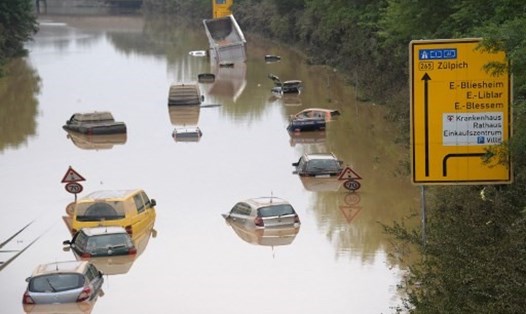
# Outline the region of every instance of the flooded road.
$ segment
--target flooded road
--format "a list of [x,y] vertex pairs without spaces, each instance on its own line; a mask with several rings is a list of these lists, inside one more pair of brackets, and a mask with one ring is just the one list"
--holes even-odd
[[[384,120],[385,110],[380,106],[358,101],[352,86],[346,85],[335,71],[317,66],[308,66],[298,53],[247,34],[248,61],[230,68],[217,68],[205,57],[190,56],[189,51],[206,49],[208,44],[202,25],[190,27],[176,19],[123,15],[87,14],[43,14],[39,17],[40,31],[27,46],[29,54],[26,59],[10,63],[7,70],[17,75],[0,80],[0,182],[4,195],[0,225],[0,261],[9,263],[0,264],[0,300],[3,313],[24,313],[22,298],[28,277],[37,264],[76,259],[72,252],[63,250],[62,241],[71,237],[63,221],[67,206],[75,197],[67,192],[61,180],[70,166],[86,179],[79,197],[96,190],[141,188],[157,202],[155,232],[135,260],[115,269],[108,265],[103,287],[104,293],[93,306],[92,313],[387,313],[400,301],[396,288],[401,273],[400,266],[388,258],[389,241],[378,222],[389,223],[419,209],[419,192],[406,176],[398,174],[399,161],[404,152],[395,143],[396,129]],[[286,199],[293,205],[301,220],[299,232],[276,234],[269,238],[256,233],[245,233],[228,225],[221,215],[242,199],[272,195]],[[291,166],[304,152],[327,152],[334,153],[362,177],[360,191],[353,193],[345,190],[337,180],[300,180]],[[127,126],[127,136],[102,139],[70,135],[61,128],[74,112],[111,111],[117,121],[124,121]],[[322,133],[291,135],[286,130],[288,116],[308,107],[336,108],[343,114]],[[216,82],[199,85],[205,97],[203,107],[187,110],[167,107],[168,90],[172,83],[196,81],[197,73],[216,74]],[[280,99],[271,95],[272,82],[267,76],[271,72],[284,80],[301,78],[306,86],[300,97]],[[204,134],[198,141],[177,141],[171,136],[174,127],[198,125]],[[264,54],[281,55],[281,62],[265,63]],[[91,310],[74,308],[73,313]]]

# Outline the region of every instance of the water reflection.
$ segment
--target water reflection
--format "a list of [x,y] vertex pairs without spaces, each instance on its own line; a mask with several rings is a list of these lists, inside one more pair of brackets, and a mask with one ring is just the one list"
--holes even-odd
[[292,132],[288,131],[289,137],[290,137],[290,141],[289,142],[291,147],[293,147],[299,144],[306,144],[304,145],[313,144],[319,144],[323,145],[326,141],[326,132],[324,131],[299,132]]
[[22,144],[26,143],[29,137],[36,135],[37,126],[36,122],[38,111],[38,101],[37,97],[40,91],[41,86],[41,82],[37,73],[25,59],[19,58],[8,63],[4,68],[5,76],[0,79],[0,152],[8,147],[12,147],[16,148]]
[[286,226],[256,229],[248,227],[245,223],[235,220],[229,219],[225,219],[225,221],[234,231],[240,239],[250,244],[264,246],[281,246],[290,245],[294,240],[299,231],[300,227]]
[[326,177],[327,178],[322,177],[308,176],[297,176],[300,178],[301,182],[306,190],[314,192],[338,191],[342,190],[343,182],[345,181],[339,180],[338,176]]
[[300,96],[301,95],[293,94],[288,94],[280,97],[278,97],[274,95],[270,96],[268,100],[270,102],[276,102],[281,104],[285,106],[296,107],[302,106],[302,100]]
[[222,67],[215,64],[211,64],[211,72],[216,75],[214,82],[210,84],[204,85],[207,89],[207,93],[220,99],[227,99],[231,102],[236,102],[244,91],[247,83],[246,80],[246,76],[247,66],[245,62],[235,62],[232,67]]
[[55,304],[23,304],[23,309],[25,313],[32,313],[65,314],[88,314],[93,312],[93,309],[100,296],[101,297],[105,294],[101,288],[99,295],[94,299],[82,302],[71,303]]
[[122,145],[126,143],[127,139],[127,133],[113,134],[105,134],[95,135],[83,134],[76,132],[71,131],[67,131],[67,139],[70,139],[75,146],[81,149],[88,150],[103,150],[112,149],[116,145]]

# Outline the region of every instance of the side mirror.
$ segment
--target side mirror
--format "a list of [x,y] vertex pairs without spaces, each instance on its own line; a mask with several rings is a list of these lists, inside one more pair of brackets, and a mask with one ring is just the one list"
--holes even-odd
[[157,205],[155,199],[151,199],[150,202],[150,206],[152,207]]
[[31,277],[28,277],[24,280],[27,282],[29,282],[31,279]]
[[98,277],[103,277],[104,273],[103,272],[99,270],[98,275],[100,276]]
[[64,242],[63,240],[63,245],[71,245],[72,244],[70,240],[65,240]]
[[296,162],[292,163],[292,166],[297,167],[299,164],[299,162]]

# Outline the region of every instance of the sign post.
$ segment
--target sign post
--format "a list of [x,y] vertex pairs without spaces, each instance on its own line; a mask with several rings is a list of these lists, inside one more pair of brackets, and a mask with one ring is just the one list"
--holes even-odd
[[410,42],[411,128],[412,160],[412,179],[414,184],[497,184],[512,183],[511,164],[504,165],[493,162],[485,163],[483,158],[488,156],[488,149],[509,140],[511,131],[511,88],[509,72],[496,76],[483,68],[488,64],[494,62],[507,64],[504,52],[491,53],[478,50],[481,39],[462,39],[460,40],[419,40]]
[[82,192],[83,188],[83,186],[77,182],[87,180],[83,177],[70,166],[69,167],[61,181],[62,183],[66,183],[65,188],[69,193],[75,194],[75,203],[77,200],[77,193],[78,193]]

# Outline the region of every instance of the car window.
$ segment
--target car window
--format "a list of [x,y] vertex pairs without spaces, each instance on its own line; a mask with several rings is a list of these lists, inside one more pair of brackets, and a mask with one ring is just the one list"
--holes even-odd
[[88,240],[88,236],[83,232],[81,231],[79,232],[78,232],[74,238],[74,241],[75,245],[79,250],[84,251],[86,250]]
[[313,159],[315,160],[310,160],[306,168],[307,171],[326,170],[338,170],[339,168],[339,164],[337,161],[333,160],[319,160]]
[[250,215],[251,213],[251,208],[248,204],[241,202],[242,203],[238,203],[232,208],[231,213],[231,214],[246,215]]
[[145,209],[145,205],[143,200],[140,194],[135,194],[133,198],[134,200],[135,205],[138,213],[140,213],[144,211]]
[[294,214],[295,212],[292,206],[288,204],[283,204],[279,205],[276,205],[258,208],[258,216],[261,217],[268,217],[285,215]]
[[98,272],[95,267],[91,264],[89,264],[87,268],[86,275],[86,276],[91,283],[95,278],[99,277],[98,276]]
[[84,286],[84,277],[79,274],[70,273],[68,274],[55,274],[39,276],[32,278],[29,284],[29,290],[35,292],[57,292],[69,290],[78,288]]
[[145,204],[146,208],[147,208],[151,207],[151,203],[149,198],[145,192],[143,191],[140,193]]
[[303,157],[299,159],[298,166],[299,169],[303,169],[305,166],[305,162],[306,164],[305,157],[304,159]]
[[125,217],[125,211],[123,202],[119,201],[114,201],[110,202],[81,203],[76,205],[77,220],[82,221],[89,221],[110,220],[121,219]]
[[99,235],[90,237],[87,244],[87,251],[90,252],[95,253],[99,251],[106,251],[109,249],[127,248],[131,246],[131,242],[127,234],[109,234],[105,235]]

